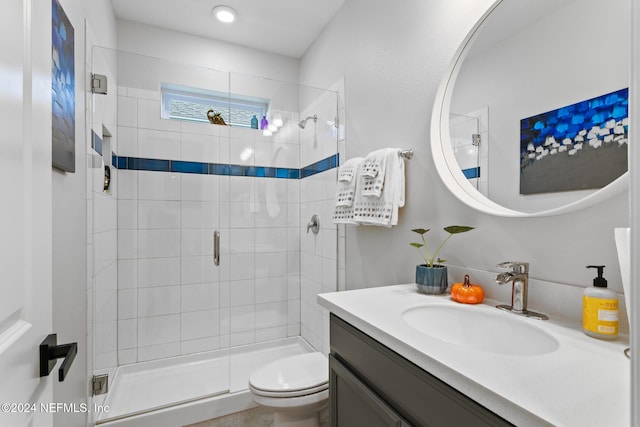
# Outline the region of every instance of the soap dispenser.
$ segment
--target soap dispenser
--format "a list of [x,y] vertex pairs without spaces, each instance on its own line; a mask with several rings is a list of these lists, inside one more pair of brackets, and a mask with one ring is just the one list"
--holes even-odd
[[586,288],[583,294],[583,331],[589,336],[602,339],[616,339],[618,334],[618,297],[616,293],[607,288],[607,282],[603,275],[604,266],[589,265],[585,268],[593,268],[597,269],[598,273],[597,277],[593,279],[593,287]]

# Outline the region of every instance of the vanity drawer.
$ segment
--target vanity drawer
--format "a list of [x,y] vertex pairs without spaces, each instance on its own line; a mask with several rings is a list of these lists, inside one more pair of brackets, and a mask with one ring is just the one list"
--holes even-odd
[[[331,327],[330,332],[331,354],[336,359],[392,409],[412,425],[419,426],[449,427],[453,425],[461,427],[467,426],[472,427],[484,426],[491,427],[510,426],[513,425],[409,361],[331,313]],[[334,408],[334,399],[332,395],[332,412],[341,411],[341,408]],[[330,382],[335,380],[333,374]]]

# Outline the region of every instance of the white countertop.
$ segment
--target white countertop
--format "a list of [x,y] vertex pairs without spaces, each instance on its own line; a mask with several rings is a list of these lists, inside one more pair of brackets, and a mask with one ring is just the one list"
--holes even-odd
[[505,321],[528,322],[543,329],[559,341],[559,348],[551,353],[531,356],[497,354],[473,349],[432,338],[405,324],[401,315],[408,308],[431,303],[459,305],[451,300],[449,295],[434,296],[417,293],[415,284],[405,284],[317,295],[320,305],[430,373],[517,426],[598,426],[624,427],[630,425],[630,361],[622,352],[629,344],[625,336],[615,341],[603,341],[587,337],[577,324],[552,316],[546,321],[529,319],[494,308],[496,301],[486,301],[473,309],[486,310],[506,316]]

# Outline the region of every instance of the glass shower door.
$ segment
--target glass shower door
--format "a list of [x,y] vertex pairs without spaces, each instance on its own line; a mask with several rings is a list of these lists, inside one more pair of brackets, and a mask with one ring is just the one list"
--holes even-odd
[[[166,96],[165,88],[196,88],[206,91],[228,93],[228,73],[102,48],[93,48],[92,72],[107,77],[109,90],[106,95],[92,94],[91,150],[88,157],[93,171],[88,193],[91,220],[89,249],[92,254],[89,289],[92,354],[90,361],[93,376],[108,375],[110,384],[108,395],[95,396],[96,402],[109,406],[109,412],[94,415],[94,421],[102,421],[227,392],[229,388],[228,353],[218,351],[224,344],[224,315],[221,305],[221,273],[224,257],[218,262],[225,235],[221,233],[221,201],[228,192],[228,182],[214,173],[228,149],[228,129],[208,123],[206,107]],[[111,177],[109,188],[105,188],[105,174],[108,168]],[[217,107],[228,108],[224,97]]]

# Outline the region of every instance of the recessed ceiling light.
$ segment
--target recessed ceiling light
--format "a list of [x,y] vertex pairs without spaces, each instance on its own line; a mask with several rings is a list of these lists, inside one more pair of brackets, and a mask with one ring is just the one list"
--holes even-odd
[[220,21],[226,23],[231,23],[236,19],[237,13],[234,9],[228,6],[221,5],[213,8],[212,12],[215,17]]

